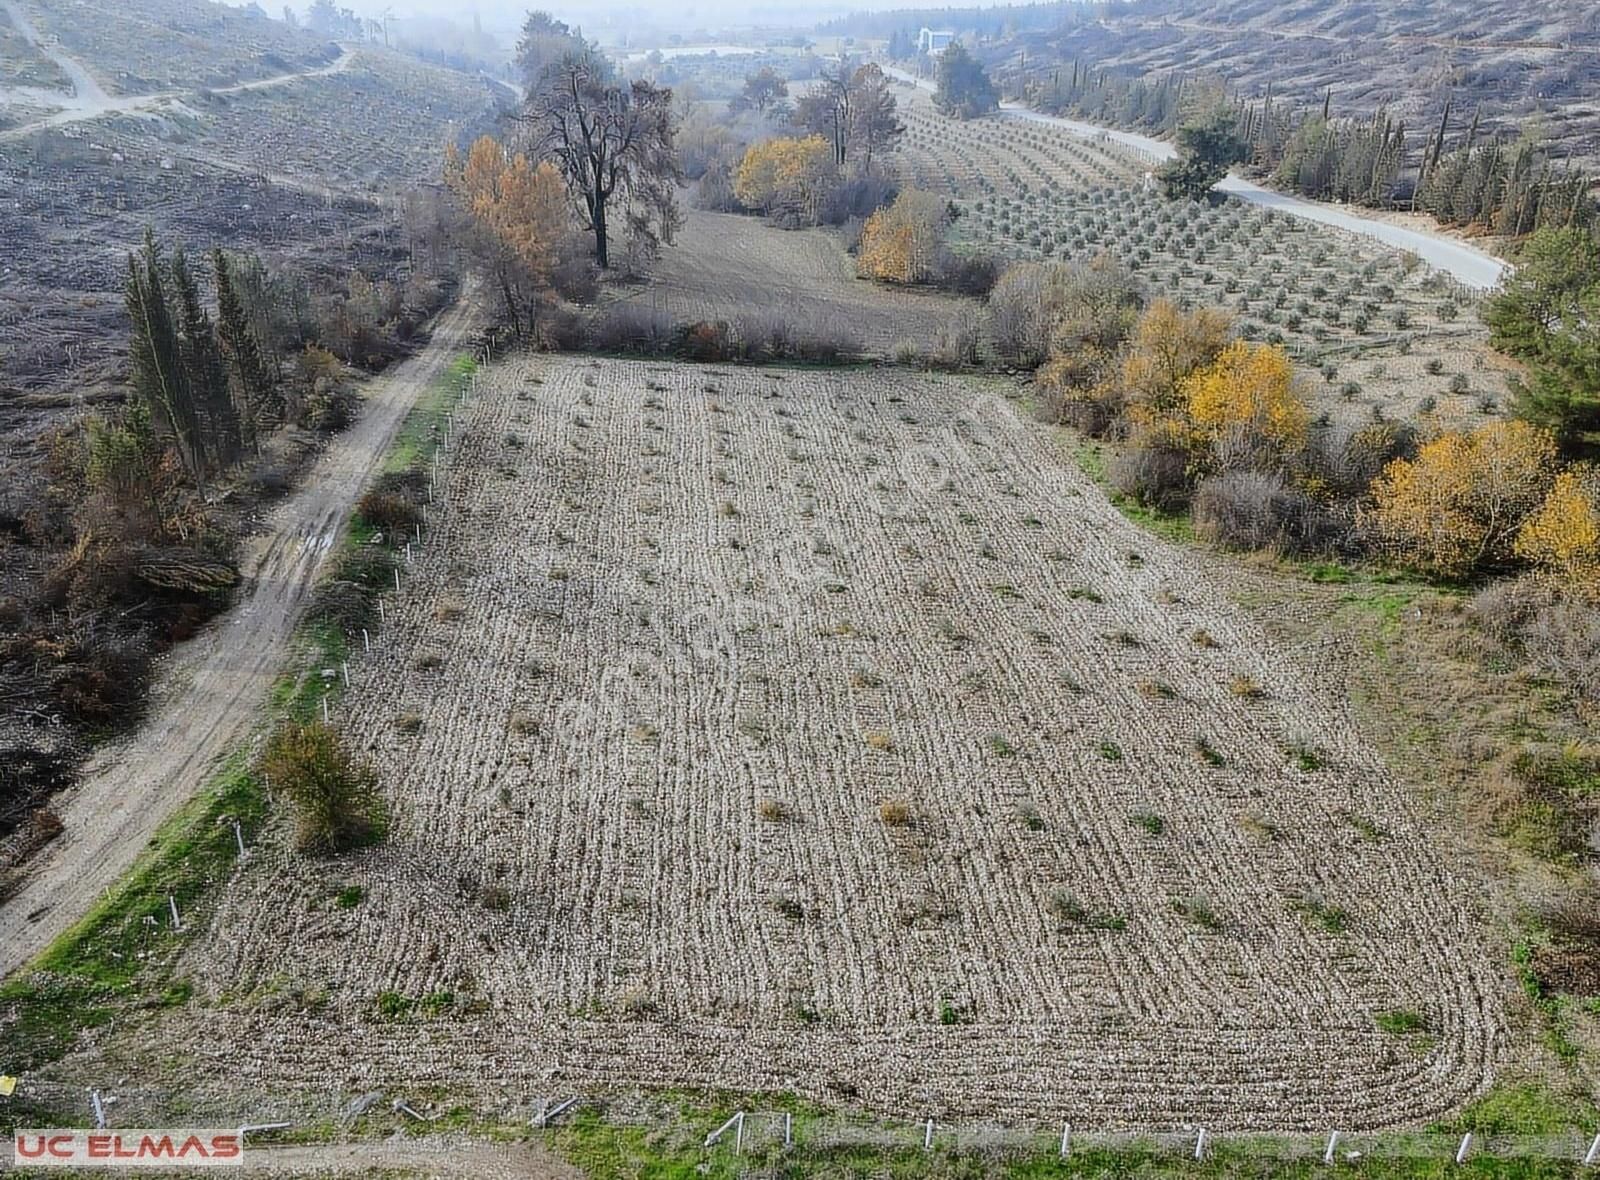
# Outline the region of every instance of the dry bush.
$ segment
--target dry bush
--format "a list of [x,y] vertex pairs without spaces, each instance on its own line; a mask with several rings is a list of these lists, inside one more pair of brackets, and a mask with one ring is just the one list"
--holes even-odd
[[386,538],[397,538],[402,544],[407,534],[422,521],[421,507],[402,491],[376,486],[363,495],[357,505],[357,515],[384,534]]
[[912,826],[915,818],[912,807],[906,800],[896,798],[882,801],[879,806],[879,818],[886,827],[899,828]]
[[1067,352],[1086,343],[1110,351],[1126,336],[1133,314],[1142,301],[1141,291],[1130,275],[1105,258],[1088,265],[1073,264],[1017,263],[1006,269],[988,295],[989,318],[996,351],[1002,359],[1031,369],[1049,359],[1052,351]]
[[1415,428],[1406,423],[1387,422],[1362,426],[1340,425],[1313,437],[1306,456],[1309,473],[1333,491],[1349,496],[1361,496],[1390,463],[1414,455],[1417,441]]
[[589,347],[602,352],[662,355],[671,352],[676,342],[677,333],[670,316],[664,312],[634,303],[616,303],[607,308],[590,321],[588,337]]
[[1600,709],[1600,607],[1566,597],[1542,579],[1529,576],[1493,583],[1477,594],[1472,603],[1474,615],[1487,632],[1503,645],[1522,654],[1539,672],[1566,686],[1582,709]]
[[1135,442],[1113,457],[1107,468],[1107,478],[1116,491],[1146,507],[1165,512],[1176,510],[1183,505],[1189,494],[1188,456],[1180,450],[1147,440]]
[[1214,544],[1239,550],[1267,550],[1277,553],[1304,553],[1318,548],[1325,534],[1321,509],[1303,493],[1286,485],[1282,475],[1250,471],[1236,471],[1202,481],[1195,490],[1191,507],[1193,524],[1197,535]]
[[382,815],[375,772],[345,749],[336,730],[326,724],[315,722],[299,725],[284,725],[273,734],[261,759],[260,770],[270,781],[272,789],[290,800],[295,810],[296,846],[303,852],[321,855],[338,853],[370,842],[382,833]]

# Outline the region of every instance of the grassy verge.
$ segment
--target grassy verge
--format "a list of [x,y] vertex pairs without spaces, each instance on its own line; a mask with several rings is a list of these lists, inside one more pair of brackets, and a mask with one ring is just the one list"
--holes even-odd
[[1129,520],[1150,532],[1169,541],[1188,542],[1195,540],[1192,524],[1186,512],[1169,513],[1146,507],[1112,487],[1107,474],[1107,457],[1104,445],[1063,429],[1062,435],[1071,456],[1078,466],[1105,494],[1108,500]]
[[[0,1045],[4,1046],[3,1071],[18,1075],[64,1058],[82,1034],[133,1014],[187,1003],[191,986],[175,974],[174,955],[179,939],[172,929],[171,908],[175,903],[185,928],[204,922],[213,889],[229,877],[239,856],[235,822],[247,845],[267,821],[270,803],[243,750],[235,753],[203,791],[165,822],[129,873],[101,901],[46,949],[27,974],[0,987]],[[348,655],[345,632],[324,621],[309,620],[298,629],[290,669],[274,686],[268,706],[275,721],[304,721],[316,716],[322,695],[339,691],[340,679],[324,679],[323,670],[337,667]],[[465,353],[410,412],[385,463],[385,472],[424,471],[438,445],[443,421],[477,366],[473,357]],[[352,519],[332,575],[338,577],[364,548],[372,528],[357,515]],[[44,1114],[19,1102],[0,1103],[0,1133]],[[359,583],[371,600],[393,583],[387,577]]]
[[[784,1148],[776,1118],[752,1119],[743,1152],[734,1152],[731,1131],[715,1147],[704,1147],[705,1136],[721,1124],[738,1100],[712,1109],[688,1102],[647,1126],[610,1121],[596,1110],[585,1110],[563,1125],[538,1133],[541,1141],[592,1180],[734,1180],[751,1174],[797,1178],[887,1177],[899,1180],[940,1177],[1033,1180],[1085,1177],[1211,1177],[1308,1178],[1328,1175],[1319,1147],[1305,1137],[1293,1140],[1268,1136],[1213,1141],[1202,1162],[1169,1141],[1135,1140],[1111,1146],[1081,1143],[1063,1160],[1055,1134],[1041,1134],[1025,1146],[979,1147],[960,1145],[936,1128],[932,1150],[920,1148],[920,1128],[859,1125],[860,1137],[879,1142],[839,1143],[837,1115],[778,1098],[757,1103],[763,1111],[791,1110],[793,1145]],[[1387,1139],[1392,1154],[1372,1150],[1369,1140],[1358,1159],[1341,1158],[1336,1168],[1340,1176],[1398,1178],[1489,1176],[1539,1180],[1580,1175],[1578,1160],[1494,1158],[1483,1153],[1458,1168],[1451,1159],[1456,1137],[1464,1128],[1487,1134],[1548,1134],[1583,1128],[1594,1112],[1530,1086],[1492,1092],[1463,1114],[1462,1122],[1433,1128],[1430,1136],[1400,1132]]]

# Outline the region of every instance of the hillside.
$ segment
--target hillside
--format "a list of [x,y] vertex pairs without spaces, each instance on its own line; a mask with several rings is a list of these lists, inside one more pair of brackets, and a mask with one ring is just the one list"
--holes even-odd
[[1074,61],[1132,76],[1178,71],[1219,73],[1244,96],[1274,95],[1309,105],[1330,94],[1335,112],[1365,114],[1386,106],[1423,135],[1451,100],[1463,129],[1480,105],[1487,125],[1511,138],[1531,119],[1561,152],[1591,160],[1600,159],[1600,111],[1593,99],[1600,76],[1600,7],[1546,0],[1510,5],[1471,4],[1456,0],[1413,0],[1396,6],[1364,0],[1246,0],[1136,0],[1118,8],[1066,8],[1054,32],[1010,32],[979,45],[981,55],[1015,83],[1024,69],[1030,78]]

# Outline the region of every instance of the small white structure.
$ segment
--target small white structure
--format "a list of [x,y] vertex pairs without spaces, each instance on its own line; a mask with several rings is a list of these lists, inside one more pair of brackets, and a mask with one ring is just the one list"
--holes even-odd
[[934,30],[923,26],[920,31],[917,44],[919,52],[937,57],[955,40],[955,32],[951,30]]

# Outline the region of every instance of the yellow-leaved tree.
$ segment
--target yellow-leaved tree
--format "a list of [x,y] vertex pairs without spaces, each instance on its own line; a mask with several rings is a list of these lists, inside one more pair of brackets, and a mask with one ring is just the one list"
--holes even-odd
[[1281,455],[1303,449],[1310,423],[1306,404],[1295,390],[1293,361],[1280,346],[1236,341],[1226,346],[1212,363],[1183,379],[1180,386],[1189,419],[1198,437],[1214,444],[1232,435],[1251,435],[1273,445]]
[[473,220],[473,249],[487,265],[514,331],[520,336],[534,328],[538,307],[551,299],[550,280],[571,225],[565,187],[558,171],[548,161],[533,165],[524,154],[511,154],[494,137],[484,136],[473,142],[464,162],[452,144],[446,150],[445,181]]
[[1542,504],[1523,523],[1515,538],[1515,554],[1532,564],[1539,572],[1561,583],[1563,587],[1591,600],[1600,600],[1600,472],[1587,468],[1566,471],[1557,476]]
[[926,282],[935,277],[943,245],[944,230],[948,220],[948,203],[934,194],[914,189],[906,189],[899,194],[891,205],[872,214],[863,225],[858,253],[858,272],[865,277],[907,285]]
[[1421,447],[1414,459],[1393,461],[1372,485],[1373,507],[1365,518],[1400,560],[1444,576],[1461,577],[1487,565],[1510,562],[1523,529],[1546,502],[1557,479],[1557,449],[1553,437],[1544,430],[1519,421],[1492,421],[1468,433],[1445,432]]
[[832,146],[823,137],[814,135],[803,138],[779,137],[751,145],[741,160],[734,183],[734,196],[744,207],[797,224],[815,224],[819,218],[822,204],[839,176]]
[[1145,414],[1163,415],[1181,407],[1184,400],[1183,383],[1196,372],[1212,364],[1232,340],[1233,318],[1226,312],[1205,307],[1188,313],[1169,300],[1157,299],[1144,311],[1137,324],[1123,363],[1122,382],[1127,399]]

